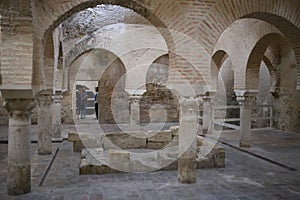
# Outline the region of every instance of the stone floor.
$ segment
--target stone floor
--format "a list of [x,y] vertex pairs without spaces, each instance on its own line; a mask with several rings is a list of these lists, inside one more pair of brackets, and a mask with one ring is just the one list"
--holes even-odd
[[[238,133],[235,131],[224,131],[220,136],[219,141],[225,147],[226,155],[226,167],[218,169],[201,169],[197,171],[198,182],[196,184],[186,185],[177,183],[177,171],[160,171],[148,173],[126,173],[99,175],[79,175],[79,169],[80,153],[72,152],[72,144],[67,141],[59,143],[53,143],[53,154],[49,156],[40,156],[36,154],[37,144],[32,142],[32,192],[28,194],[16,197],[6,195],[7,144],[5,144],[5,137],[7,137],[7,127],[0,127],[0,199],[38,199],[65,199],[80,200],[82,199],[99,200],[103,199],[108,200],[156,200],[160,199],[165,200],[192,200],[219,199],[223,200],[230,199],[239,199],[243,200],[258,199],[284,199],[293,200],[300,199],[300,133],[288,133],[277,130],[256,130],[252,131],[253,147],[246,149],[241,149],[237,148],[238,140]],[[65,137],[69,130],[74,130],[73,126],[63,126],[63,134]],[[45,171],[58,148],[57,154],[47,174]],[[33,135],[33,141],[36,137],[36,127],[32,127],[31,131]],[[44,175],[45,179],[41,181]]]

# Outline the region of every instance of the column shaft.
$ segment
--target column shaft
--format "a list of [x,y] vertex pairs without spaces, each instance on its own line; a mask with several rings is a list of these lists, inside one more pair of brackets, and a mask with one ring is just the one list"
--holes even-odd
[[43,155],[47,155],[52,153],[52,122],[51,117],[52,117],[50,108],[52,101],[52,96],[50,95],[41,95],[37,97],[38,105],[38,154]]
[[14,99],[5,101],[5,107],[9,114],[9,121],[8,144],[8,166],[7,187],[9,195],[21,195],[30,192],[31,188],[31,171],[30,152],[31,136],[29,130],[31,123],[31,112],[35,105],[34,101],[30,99],[26,100],[22,99]]
[[251,140],[251,133],[250,135],[251,129],[251,109],[244,105],[244,103],[241,103],[240,110],[240,147],[250,147],[251,145],[250,138]]
[[181,183],[193,183],[197,182],[196,174],[196,170],[197,162],[196,164],[197,150],[197,146],[196,139],[198,128],[198,117],[199,107],[197,101],[192,97],[187,99],[182,97],[180,102],[181,110],[180,116],[179,137],[179,156],[178,163],[178,181]]
[[60,95],[56,95],[53,97],[52,112],[52,120],[53,134],[53,138],[61,138],[61,108],[62,96]]
[[141,96],[131,96],[130,99],[130,125],[139,125],[140,123],[140,102]]
[[237,101],[239,102],[240,106],[240,139],[239,146],[242,147],[251,147],[251,106],[253,103],[255,99],[255,93],[250,93],[252,94],[247,93],[243,93],[242,95],[237,94]]
[[207,96],[206,95],[203,99],[203,134],[207,134],[211,123],[212,123],[212,110],[211,101],[211,97]]

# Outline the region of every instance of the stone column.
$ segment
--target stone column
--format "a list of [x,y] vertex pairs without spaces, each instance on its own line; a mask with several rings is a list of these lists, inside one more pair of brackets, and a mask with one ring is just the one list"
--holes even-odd
[[61,95],[55,95],[53,96],[52,113],[52,122],[53,138],[57,139],[61,139],[62,138],[61,133],[61,104],[63,96]]
[[134,95],[129,97],[130,105],[130,125],[132,126],[141,124],[140,123],[140,99],[143,97],[140,95]]
[[52,103],[52,95],[50,95],[42,94],[37,97],[38,107],[38,154],[43,155],[47,155],[52,153],[52,122],[51,118],[52,116],[50,107]]
[[211,124],[213,119],[212,118],[212,103],[211,105],[212,97],[209,95],[207,95],[203,97],[203,134],[207,134],[209,129],[210,125]]
[[251,147],[251,104],[252,106],[255,100],[256,93],[242,92],[236,92],[237,100],[239,102],[240,106],[240,137],[239,146],[242,147]]
[[9,115],[8,147],[8,167],[7,186],[9,195],[21,195],[30,192],[31,188],[31,171],[30,152],[31,136],[29,130],[31,123],[31,111],[35,106],[35,102],[31,99],[10,99],[5,101],[5,107]]
[[197,100],[193,97],[185,98],[181,96],[180,103],[181,108],[180,117],[180,124],[178,134],[179,132],[179,148],[178,169],[178,181],[181,183],[197,183],[196,170],[197,162],[196,164],[197,148],[197,142],[196,137],[197,139],[198,123],[198,118],[199,106]]

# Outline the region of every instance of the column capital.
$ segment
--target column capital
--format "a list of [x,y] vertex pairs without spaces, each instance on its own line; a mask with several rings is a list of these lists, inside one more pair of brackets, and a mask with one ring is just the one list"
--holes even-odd
[[40,94],[42,95],[38,95],[36,98],[38,105],[39,106],[50,106],[52,103],[53,102],[52,95],[46,94]]
[[239,97],[255,97],[257,95],[258,91],[259,90],[234,90],[236,96]]
[[62,101],[63,96],[61,95],[53,95],[52,98],[54,104],[60,104]]
[[199,104],[198,99],[192,96],[188,97],[180,97],[179,101],[180,103],[181,114],[180,117],[180,121],[191,122],[195,122],[198,120],[197,117],[199,113]]
[[203,98],[203,102],[211,102],[212,98],[214,97],[211,96],[203,96],[202,100]]
[[209,91],[206,91],[203,97],[202,98],[204,102],[211,102],[211,101],[216,93],[216,91],[211,91],[213,90]]
[[131,95],[129,98],[130,101],[133,102],[139,102],[142,97],[142,95]]
[[195,111],[199,110],[199,102],[197,98],[192,96],[188,97],[184,97],[182,95],[179,99],[180,105],[183,110],[188,109],[194,109]]
[[241,105],[245,105],[245,106],[249,105],[250,106],[255,100],[256,94],[257,96],[257,91],[255,90],[251,91],[243,90],[235,90],[236,98],[239,104]]
[[6,99],[4,103],[4,107],[7,111],[10,117],[19,116],[19,117],[22,115],[30,115],[32,110],[36,105],[34,99]]

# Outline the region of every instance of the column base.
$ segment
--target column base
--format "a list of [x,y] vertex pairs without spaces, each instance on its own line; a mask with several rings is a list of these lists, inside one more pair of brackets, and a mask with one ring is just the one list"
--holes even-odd
[[38,150],[38,155],[51,155],[52,153],[52,149],[51,151],[47,150]]
[[10,195],[15,195],[13,196],[22,195],[28,193],[31,191],[31,171],[30,173],[31,168],[30,165],[14,166],[16,165],[9,165],[8,168],[8,172],[7,185],[8,183],[7,193]]
[[54,137],[52,138],[52,142],[63,142],[64,138],[61,136],[59,137]]
[[251,146],[250,142],[246,141],[241,141],[240,139],[239,146],[239,147],[248,148],[252,147]]
[[178,182],[184,184],[192,184],[197,182],[196,167],[197,166],[196,159],[194,158],[190,158],[182,156],[178,161]]

